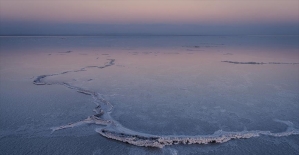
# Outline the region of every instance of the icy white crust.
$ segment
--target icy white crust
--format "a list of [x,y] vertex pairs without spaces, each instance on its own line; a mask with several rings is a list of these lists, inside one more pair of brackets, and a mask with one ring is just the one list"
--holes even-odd
[[219,143],[223,143],[235,139],[245,139],[254,137],[258,137],[262,135],[277,137],[287,136],[292,135],[299,135],[299,130],[294,128],[292,122],[287,121],[274,120],[288,125],[288,129],[286,131],[278,133],[273,133],[269,131],[251,131],[231,132],[227,132],[220,130],[216,131],[214,134],[210,135],[187,136],[181,135],[183,136],[165,136],[151,135],[140,133],[135,132],[132,134],[129,132],[123,132],[112,130],[108,128],[95,130],[102,135],[106,137],[131,144],[139,146],[152,147],[157,147],[162,148],[167,145],[182,144],[198,144]]
[[[269,136],[278,137],[293,135],[299,135],[299,130],[293,127],[293,123],[288,121],[274,120],[275,121],[286,124],[288,127],[286,131],[278,133],[273,133],[269,131],[258,131],[260,130],[252,131],[228,132],[220,130],[211,135],[198,135],[194,136],[180,135],[154,135],[133,131],[124,127],[110,116],[113,106],[110,102],[104,99],[99,93],[74,86],[64,82],[51,83],[47,83],[45,80],[46,77],[59,75],[64,74],[71,72],[78,72],[85,71],[89,68],[97,68],[102,69],[114,65],[115,59],[107,59],[111,60],[103,66],[89,66],[82,68],[78,70],[68,71],[56,74],[44,75],[38,76],[33,82],[34,84],[39,85],[54,85],[52,84],[62,85],[66,87],[77,91],[77,92],[92,96],[96,105],[95,109],[93,110],[96,114],[89,117],[81,121],[60,126],[51,128],[53,132],[64,129],[71,128],[85,124],[95,124],[103,126],[95,130],[104,137],[124,142],[138,146],[151,147],[156,147],[161,148],[167,145],[182,144],[198,144],[219,143],[223,143],[233,139],[245,139],[253,137],[257,137],[263,135]],[[264,63],[257,63],[253,62],[243,63],[238,62],[222,61],[224,62],[240,64],[266,64]]]

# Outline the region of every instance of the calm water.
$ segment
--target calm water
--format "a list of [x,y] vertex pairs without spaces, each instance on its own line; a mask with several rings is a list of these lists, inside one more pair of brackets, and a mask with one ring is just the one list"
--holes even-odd
[[[299,42],[299,36],[105,36],[101,37],[0,37],[0,154],[139,154],[299,154],[299,148]],[[186,145],[182,143],[208,143]]]

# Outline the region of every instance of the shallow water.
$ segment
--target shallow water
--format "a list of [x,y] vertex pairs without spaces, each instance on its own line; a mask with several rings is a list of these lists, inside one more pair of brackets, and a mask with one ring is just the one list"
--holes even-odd
[[[0,131],[1,154],[119,154],[120,150],[124,154],[271,154],[299,154],[299,123],[298,119],[299,103],[299,51],[298,36],[104,36],[102,37],[1,37],[0,45],[0,79],[1,104]],[[208,143],[202,144],[183,145],[184,143]],[[134,145],[151,146],[155,147],[140,147]]]

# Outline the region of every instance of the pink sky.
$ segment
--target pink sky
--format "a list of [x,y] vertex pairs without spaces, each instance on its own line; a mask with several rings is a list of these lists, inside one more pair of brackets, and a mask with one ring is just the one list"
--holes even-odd
[[298,23],[299,17],[299,0],[209,0],[194,0],[190,1],[180,0],[161,0],[133,0],[135,1],[117,0],[106,1],[98,0],[57,0],[53,1],[47,0],[1,0],[0,5],[0,16],[1,20],[20,21],[60,22],[65,23],[71,22],[74,23],[105,23],[112,24],[117,23],[126,24],[135,23],[139,24],[158,23],[163,23],[178,24],[185,23],[189,24],[212,23],[253,23],[266,22],[274,23],[293,22]]

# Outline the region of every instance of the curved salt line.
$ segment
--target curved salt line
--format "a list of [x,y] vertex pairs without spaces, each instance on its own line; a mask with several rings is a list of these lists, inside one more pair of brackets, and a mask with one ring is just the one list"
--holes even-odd
[[57,75],[66,74],[70,72],[77,72],[86,71],[87,68],[99,68],[101,69],[114,65],[115,59],[106,59],[111,61],[107,64],[103,66],[87,66],[78,70],[66,71],[59,73],[47,75],[41,75],[36,78],[33,82],[34,84],[39,85],[44,85],[48,84],[46,82],[42,82],[42,79],[47,78],[45,77],[53,76]]
[[59,75],[66,74],[70,72],[77,72],[86,71],[87,68],[97,68],[102,69],[114,65],[115,59],[107,59],[111,61],[103,66],[89,66],[79,69],[80,70],[66,71],[61,73],[46,75],[42,75],[37,77],[33,82],[34,84],[39,85],[51,85],[55,84],[62,85],[75,90],[80,93],[92,96],[97,107],[93,110],[96,114],[89,117],[81,121],[80,121],[66,125],[51,128],[53,132],[64,129],[71,128],[85,124],[93,124],[102,125],[105,127],[97,128],[96,131],[104,137],[124,142],[138,146],[153,147],[157,147],[161,148],[167,145],[182,144],[198,144],[219,143],[223,143],[233,139],[245,139],[255,137],[262,135],[277,137],[287,136],[292,135],[299,135],[299,130],[294,128],[292,122],[288,121],[274,120],[274,121],[286,124],[288,127],[286,131],[278,133],[273,133],[269,131],[258,131],[260,130],[252,131],[228,132],[220,130],[216,131],[214,134],[210,135],[185,136],[181,135],[178,136],[172,135],[165,136],[161,135],[155,135],[137,132],[124,127],[110,116],[113,106],[110,102],[101,97],[101,94],[65,83],[66,82],[49,83],[41,81],[47,77]]
[[269,131],[258,131],[260,130],[252,131],[228,132],[220,130],[216,131],[214,134],[210,135],[185,136],[171,136],[173,135],[166,136],[160,135],[162,136],[146,134],[133,131],[129,131],[126,129],[120,126],[116,128],[112,128],[96,129],[97,132],[106,137],[112,139],[120,141],[139,146],[152,147],[157,147],[162,148],[167,145],[182,144],[198,144],[219,143],[223,143],[235,139],[246,139],[263,135],[275,137],[279,137],[293,135],[299,135],[299,130],[294,128],[292,123],[288,121],[275,120],[275,121],[289,125],[286,131],[278,133],[273,133]]

